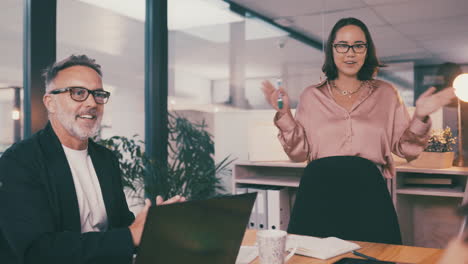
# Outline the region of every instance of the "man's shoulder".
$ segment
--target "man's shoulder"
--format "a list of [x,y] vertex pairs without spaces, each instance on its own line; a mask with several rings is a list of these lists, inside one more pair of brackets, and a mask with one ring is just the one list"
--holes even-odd
[[[41,144],[41,138],[42,136],[39,132],[28,138],[14,144],[10,147],[1,155],[0,160],[0,171],[6,172],[1,176],[8,177],[20,177],[20,171],[27,170],[31,172],[38,173],[44,168],[44,164],[46,164],[44,152],[43,144]],[[49,143],[48,147],[51,147]]]
[[20,141],[15,143],[6,150],[1,157],[3,158],[10,157],[19,157],[22,159],[27,159],[27,157],[33,156],[35,152],[39,149],[39,139],[42,135],[43,131],[42,130],[40,131],[29,138]]

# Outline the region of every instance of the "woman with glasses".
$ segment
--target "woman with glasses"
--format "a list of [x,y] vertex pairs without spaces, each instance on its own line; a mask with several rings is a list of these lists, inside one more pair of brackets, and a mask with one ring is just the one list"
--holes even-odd
[[452,87],[434,94],[436,88],[430,88],[416,100],[416,111],[411,119],[395,87],[385,81],[373,79],[381,65],[377,58],[374,44],[366,25],[356,18],[343,18],[334,25],[325,47],[325,60],[322,69],[328,79],[318,84],[308,87],[301,94],[295,116],[291,113],[288,94],[281,86],[278,90],[268,81],[264,81],[262,89],[267,100],[277,112],[274,121],[279,130],[279,139],[289,157],[294,161],[309,161],[332,156],[357,156],[373,161],[387,179],[395,176],[395,167],[391,152],[410,161],[415,159],[424,148],[431,128],[431,122],[429,115],[450,102],[455,95]]

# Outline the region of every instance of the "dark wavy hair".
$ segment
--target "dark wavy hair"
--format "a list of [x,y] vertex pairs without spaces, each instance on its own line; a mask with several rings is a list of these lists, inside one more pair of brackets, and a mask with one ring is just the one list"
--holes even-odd
[[376,55],[376,51],[374,43],[372,39],[369,31],[366,25],[360,20],[355,18],[350,17],[340,19],[334,26],[329,35],[328,40],[325,47],[325,61],[322,67],[322,70],[325,74],[329,80],[333,80],[337,78],[338,72],[336,65],[333,58],[333,44],[335,40],[338,30],[345,26],[350,25],[354,25],[359,27],[364,32],[366,39],[367,45],[367,49],[366,58],[362,67],[358,73],[358,80],[368,80],[372,79],[374,75],[378,72],[378,67],[385,67],[385,65],[381,64],[378,59]]

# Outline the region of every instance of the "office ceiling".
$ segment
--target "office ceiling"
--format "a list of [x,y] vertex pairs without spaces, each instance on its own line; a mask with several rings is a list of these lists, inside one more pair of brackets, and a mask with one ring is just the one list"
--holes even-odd
[[[333,25],[339,18],[353,16],[363,20],[368,26],[375,40],[379,57],[387,62],[411,61],[420,64],[433,64],[449,61],[468,64],[468,0],[317,0],[233,0],[239,4],[280,22],[291,21],[290,27],[318,41],[323,41]],[[76,0],[59,0],[58,4],[57,35],[59,59],[71,53],[86,53],[96,58],[104,66],[105,80],[111,85],[118,87],[141,87],[144,81],[144,25],[143,21],[91,4]],[[211,39],[206,37],[229,31],[229,23],[208,27],[197,27],[170,31],[169,55],[170,67],[213,80],[221,80],[229,77],[229,42],[223,41],[226,35]],[[289,74],[298,74],[309,73],[308,69],[320,67],[324,57],[320,51],[283,36],[265,36],[261,38],[255,38],[256,32],[248,30],[259,26],[253,25],[246,28],[248,39],[245,46],[246,73],[248,77],[262,78],[276,75],[287,67]],[[13,0],[1,0],[0,5],[0,26],[1,38],[0,85],[22,85],[22,75],[23,1]],[[133,4],[139,3],[144,9],[144,0],[133,0]],[[143,94],[143,89],[133,89],[136,93]],[[171,1],[191,1],[189,0],[168,0]]]
[[421,64],[430,64],[448,61],[459,63],[468,63],[468,1],[464,0],[320,0],[316,1],[304,0],[232,0],[236,3],[278,21],[291,23],[290,27],[320,41],[327,38],[327,35],[336,21],[344,17],[357,17],[367,24],[376,43],[378,55],[386,61],[414,61]]

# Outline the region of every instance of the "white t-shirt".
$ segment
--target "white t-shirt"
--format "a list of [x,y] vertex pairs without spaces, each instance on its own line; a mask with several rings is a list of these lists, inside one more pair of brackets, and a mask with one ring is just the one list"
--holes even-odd
[[82,233],[94,231],[106,231],[108,226],[107,215],[104,203],[99,181],[87,149],[85,150],[74,150],[62,145],[72,174],[78,201],[79,207]]

